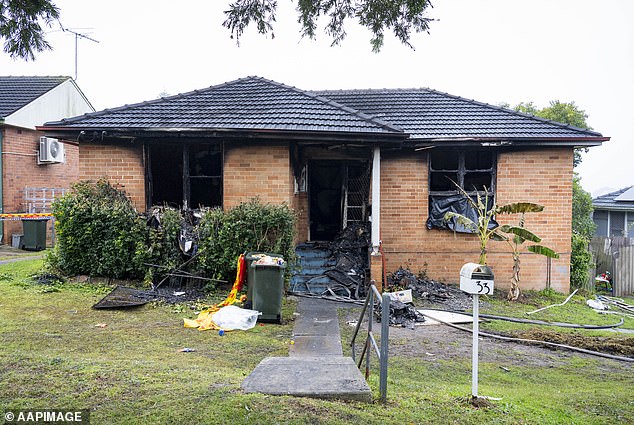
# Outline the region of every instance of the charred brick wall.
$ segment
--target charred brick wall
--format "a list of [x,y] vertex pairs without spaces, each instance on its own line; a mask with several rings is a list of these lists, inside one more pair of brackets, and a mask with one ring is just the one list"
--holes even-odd
[[88,143],[81,143],[79,150],[79,179],[94,181],[104,177],[108,179],[113,185],[119,185],[128,195],[138,211],[145,211],[146,206],[145,185],[145,169],[142,145],[100,145]]
[[[27,212],[27,206],[25,202],[24,190],[28,187],[41,188],[69,188],[78,176],[78,148],[75,144],[65,143],[65,163],[59,163],[38,165],[37,161],[39,148],[39,138],[44,134],[34,130],[24,129],[8,126],[0,129],[3,133],[2,173],[3,191],[3,202],[4,212],[9,213]],[[18,221],[4,221],[3,243],[11,244],[11,235],[15,233],[22,233],[22,223]],[[48,236],[50,242],[51,224],[49,220],[48,229]]]
[[[413,272],[426,271],[431,278],[454,283],[459,282],[459,270],[465,262],[478,262],[479,252],[478,239],[472,235],[457,234],[444,230],[429,230],[424,226],[428,215],[428,158],[424,152],[416,155],[404,154],[384,154],[381,164],[381,234],[388,272],[396,270],[400,266],[408,266]],[[572,174],[572,149],[564,148],[502,153],[498,156],[496,197],[498,204],[523,201],[537,203],[545,206],[544,212],[527,214],[525,226],[543,238],[542,243],[560,253],[560,258],[551,260],[550,268],[548,258],[523,251],[521,258],[521,289],[544,289],[550,276],[550,284],[553,289],[564,292],[569,291],[569,273],[571,226]],[[508,287],[512,272],[512,260],[508,245],[503,242],[489,242],[487,263],[493,268],[496,278],[495,284],[499,287]],[[499,224],[516,224],[518,216],[498,216]]]

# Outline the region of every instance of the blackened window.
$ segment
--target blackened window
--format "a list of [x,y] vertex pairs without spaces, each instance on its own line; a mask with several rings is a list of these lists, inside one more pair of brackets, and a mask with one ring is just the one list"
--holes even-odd
[[149,159],[149,173],[151,193],[150,206],[167,204],[177,207],[187,206],[188,208],[211,207],[222,206],[222,174],[223,164],[222,145],[218,143],[201,142],[188,143],[157,143],[148,145]]
[[477,221],[477,214],[470,206],[464,195],[456,186],[457,185],[465,191],[474,200],[478,194],[488,197],[488,204],[491,208],[494,203],[496,168],[496,152],[491,150],[469,150],[435,149],[430,153],[429,164],[429,216],[427,222],[427,228],[447,228],[459,231],[467,231],[463,227],[456,228],[457,223],[447,223],[444,219],[445,213],[450,211],[459,213]]

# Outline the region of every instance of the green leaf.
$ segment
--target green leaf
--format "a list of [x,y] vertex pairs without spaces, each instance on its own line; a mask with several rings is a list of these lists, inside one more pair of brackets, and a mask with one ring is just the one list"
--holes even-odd
[[497,232],[499,230],[501,230],[501,228],[499,228],[492,232],[491,231],[490,238],[491,239],[495,241],[508,241],[509,239],[508,237],[504,235]]
[[540,245],[532,245],[527,248],[530,252],[532,252],[538,254],[543,255],[550,258],[559,258],[559,254],[547,247]]
[[540,212],[544,210],[544,206],[533,203],[523,202],[520,202],[503,205],[498,207],[496,211],[497,213],[508,214],[522,213],[533,212]]
[[459,224],[477,233],[478,228],[477,224],[473,221],[467,217],[461,214],[453,212],[447,212],[444,217],[444,220],[447,222],[454,220]]
[[522,241],[528,241],[537,243],[541,242],[541,238],[525,228],[522,227],[505,225],[498,228],[505,233],[516,235],[522,239]]

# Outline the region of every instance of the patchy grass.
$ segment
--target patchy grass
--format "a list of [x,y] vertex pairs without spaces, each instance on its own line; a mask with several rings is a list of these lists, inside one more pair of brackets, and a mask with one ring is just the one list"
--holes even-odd
[[[28,276],[40,271],[42,261],[27,260],[0,266],[0,409],[53,408],[91,409],[91,423],[126,424],[198,423],[247,424],[432,424],[555,424],[566,423],[605,424],[634,423],[634,381],[628,366],[614,361],[573,355],[543,364],[512,365],[486,360],[481,363],[480,393],[503,398],[490,408],[476,409],[467,402],[470,386],[470,363],[468,358],[450,359],[439,354],[430,359],[414,341],[408,356],[396,353],[390,358],[388,404],[344,402],[241,393],[240,383],[265,356],[287,356],[292,332],[293,303],[285,300],[283,325],[266,324],[244,332],[229,332],[222,336],[210,331],[203,332],[182,328],[182,317],[194,317],[194,311],[183,306],[153,304],[129,310],[94,310],[90,308],[110,288],[104,285],[60,283],[37,285]],[[378,375],[374,367],[369,382],[378,399]],[[346,346],[352,329],[342,325],[342,336]],[[193,348],[194,352],[178,352],[184,347]],[[43,287],[55,287],[56,291],[42,291]]]

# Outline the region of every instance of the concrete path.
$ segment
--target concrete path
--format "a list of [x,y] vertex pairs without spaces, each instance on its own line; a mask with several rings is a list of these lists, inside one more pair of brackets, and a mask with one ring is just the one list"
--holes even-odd
[[348,400],[371,401],[371,391],[363,376],[350,357],[343,357],[337,309],[337,303],[319,299],[299,298],[297,311],[299,315],[294,324],[294,343],[289,350],[289,357],[266,357],[242,383],[242,388],[246,393],[255,392],[277,395],[289,395]]
[[44,253],[39,254],[27,255],[27,251],[12,247],[8,245],[0,245],[0,265],[7,264],[19,261],[36,259],[45,257]]

